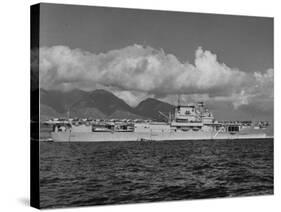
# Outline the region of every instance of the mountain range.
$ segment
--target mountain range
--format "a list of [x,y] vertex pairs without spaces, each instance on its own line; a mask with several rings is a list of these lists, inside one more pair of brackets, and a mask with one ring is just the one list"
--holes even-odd
[[132,107],[128,105],[125,101],[119,98],[112,93],[108,91],[100,89],[92,91],[83,91],[77,89],[65,92],[57,90],[48,90],[40,89],[40,119],[45,120],[56,117],[66,117],[69,111],[71,117],[91,117],[95,119],[109,119],[113,118],[122,119],[138,119],[140,118],[158,120],[163,120],[163,117],[159,113],[160,110],[162,113],[167,114],[173,110],[174,106],[156,99],[150,98],[146,99],[139,103],[136,107]]

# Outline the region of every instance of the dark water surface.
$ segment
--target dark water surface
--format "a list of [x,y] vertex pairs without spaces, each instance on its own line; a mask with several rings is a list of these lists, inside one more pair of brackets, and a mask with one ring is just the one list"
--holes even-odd
[[273,194],[273,139],[264,139],[262,140],[185,141],[173,141],[148,143],[126,142],[74,143],[50,143],[40,142],[40,183],[41,207],[59,207],[93,205],[177,200],[188,199],[223,197],[258,195]]

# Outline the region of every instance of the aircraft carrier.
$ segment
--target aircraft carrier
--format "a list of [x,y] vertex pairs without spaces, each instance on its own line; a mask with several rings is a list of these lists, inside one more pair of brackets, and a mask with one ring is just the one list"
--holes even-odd
[[141,141],[139,142],[154,141],[181,140],[203,140],[226,139],[258,139],[270,137],[266,133],[266,129],[269,125],[269,122],[255,124],[251,122],[235,121],[220,122],[216,120],[213,115],[205,106],[203,102],[198,102],[185,105],[179,105],[175,107],[173,112],[168,115],[161,113],[165,117],[166,121],[162,122],[139,120],[133,122],[129,120],[101,120],[89,121],[70,120],[53,124],[53,132],[51,132],[51,137],[54,142],[101,142],[124,141]]

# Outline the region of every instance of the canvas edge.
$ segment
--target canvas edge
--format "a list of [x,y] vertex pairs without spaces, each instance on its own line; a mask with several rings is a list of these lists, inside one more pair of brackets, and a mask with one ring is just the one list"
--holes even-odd
[[30,206],[40,209],[40,197],[39,164],[39,129],[39,69],[39,53],[38,48],[39,50],[40,25],[40,4],[30,5],[30,36],[31,34],[30,41],[30,106],[31,104],[30,111],[30,171]]

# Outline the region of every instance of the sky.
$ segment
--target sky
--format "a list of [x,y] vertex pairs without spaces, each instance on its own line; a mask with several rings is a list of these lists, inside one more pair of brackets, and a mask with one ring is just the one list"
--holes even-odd
[[193,13],[127,9],[62,5],[43,4],[40,11],[40,86],[46,89],[58,89],[65,90],[74,89],[93,90],[99,88],[103,88],[111,91],[132,106],[136,105],[147,97],[153,97],[171,103],[177,103],[177,95],[181,93],[181,101],[184,103],[192,101],[205,101],[222,118],[240,118],[249,119],[254,117],[264,119],[273,120],[273,19],[261,17],[233,16]]

